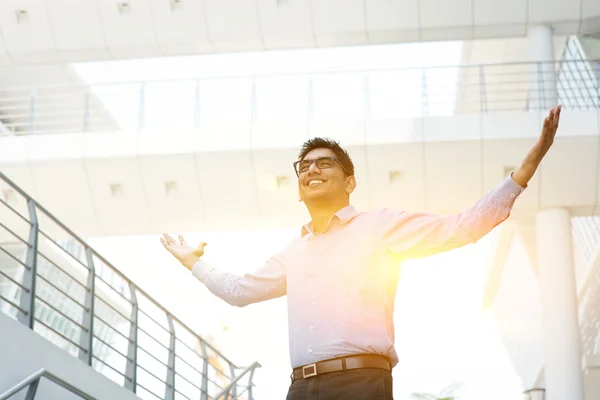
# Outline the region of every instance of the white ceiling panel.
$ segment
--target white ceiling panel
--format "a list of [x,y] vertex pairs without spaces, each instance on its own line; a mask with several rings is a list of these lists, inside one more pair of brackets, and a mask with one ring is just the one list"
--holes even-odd
[[528,0],[529,12],[528,19],[530,24],[543,23],[552,23],[560,21],[578,21],[581,16],[581,0]]
[[525,24],[527,20],[527,2],[522,0],[506,0],[502,2],[495,0],[474,0],[473,3],[474,21],[476,26],[498,25],[513,24]]
[[[55,46],[52,29],[48,16],[44,0],[27,0],[17,1],[13,0],[11,1],[5,1],[0,4],[0,24],[6,49],[10,53],[18,53],[55,50]],[[17,12],[21,10],[26,12],[22,22],[18,23]]]
[[366,16],[366,20],[369,37],[376,32],[387,32],[413,30],[419,28],[419,0],[365,0]]
[[46,2],[47,9],[51,24],[54,39],[56,43],[56,48],[60,50],[85,50],[102,48],[106,46],[101,20],[98,11],[96,0],[53,0]]
[[282,2],[273,0],[257,0],[259,7],[259,14],[265,48],[267,50],[283,48],[308,47],[312,47],[316,46],[311,19],[311,9],[308,0],[302,0],[286,1]]
[[433,210],[439,210],[443,213],[448,212],[457,212],[473,205],[483,195],[482,180],[482,146],[480,142],[443,142],[438,143],[425,143],[425,162],[426,196],[426,211]]
[[399,30],[418,29],[420,24],[419,13],[419,0],[365,0],[365,4],[367,28],[370,31],[384,31]]
[[172,8],[171,1],[163,0],[149,0],[152,11],[153,18],[157,39],[161,46],[169,47],[176,44],[183,44],[192,45],[196,52],[207,52],[212,51],[212,46],[209,39],[206,15],[204,9],[204,5],[202,0],[191,0],[181,2],[181,8]]
[[581,2],[581,17],[584,18],[589,18],[596,17],[600,16],[600,2],[596,0],[580,0]]
[[216,51],[241,50],[245,50],[254,49],[259,50],[264,48],[259,20],[259,13],[256,1],[242,0],[204,0],[208,23],[209,31],[209,36],[212,42]]
[[322,47],[340,45],[358,45],[367,43],[367,39],[364,0],[320,0],[311,2],[314,27],[314,31],[317,38],[318,47]]
[[541,193],[541,207],[559,206],[563,204],[572,204],[576,206],[583,206],[591,204],[595,204],[597,185],[595,172],[598,164],[598,137],[573,138],[569,140],[557,136],[551,150],[547,154],[540,171]]
[[243,229],[249,226],[255,226],[259,223],[256,184],[251,153],[250,151],[233,151],[229,152],[206,152],[195,155],[197,172],[206,211],[206,226],[199,227],[199,230],[212,229]]
[[141,157],[139,161],[142,172],[144,187],[154,229],[166,232],[187,232],[199,229],[204,223],[204,217],[205,213],[199,181],[196,171],[195,159],[192,154]]
[[129,48],[127,53],[123,53],[123,57],[130,53],[135,53],[133,47],[140,47],[143,49],[149,46],[157,46],[157,41],[152,12],[148,0],[129,0],[127,9],[120,13],[118,3],[113,0],[98,0],[98,6],[101,17],[103,29],[107,45],[112,50],[120,48]]
[[422,28],[420,35],[420,39],[423,41],[435,41],[458,40],[470,40],[474,38],[474,28],[471,24],[470,26],[459,27],[441,28]]
[[369,178],[368,183],[368,189],[371,205],[374,209],[386,207],[396,208],[402,210],[419,212],[423,211],[423,205],[425,201],[425,178],[423,145],[419,143],[406,143],[381,146],[369,146],[367,153]]
[[145,233],[149,231],[151,226],[151,217],[138,158],[127,158],[99,159],[86,159],[84,163],[90,192],[92,193],[95,213],[98,217],[98,231],[104,235],[110,231],[110,235],[130,234],[134,232],[133,226],[138,233]]
[[493,38],[499,38],[497,37],[508,38],[518,36],[522,36],[526,34],[527,26],[524,22],[523,24],[514,24],[492,25],[487,25],[483,26],[477,25],[474,28],[473,32],[473,36],[480,39]]
[[37,194],[36,200],[51,213],[68,226],[97,226],[96,213],[94,207],[94,200],[90,191],[86,174],[82,160],[65,160],[63,161],[56,161],[38,162],[30,164],[31,171],[33,176]]
[[472,0],[447,0],[443,1],[435,0],[420,0],[420,21],[422,29],[433,28],[466,27],[473,25],[473,13]]
[[303,203],[298,201],[298,182],[291,163],[296,159],[297,149],[272,149],[270,150],[259,150],[253,151],[252,155],[257,191],[261,227],[266,228],[278,226],[282,223],[289,226],[297,225],[299,227],[311,219]]

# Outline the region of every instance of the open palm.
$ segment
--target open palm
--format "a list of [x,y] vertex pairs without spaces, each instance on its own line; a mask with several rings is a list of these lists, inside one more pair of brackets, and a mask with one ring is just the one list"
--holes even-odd
[[178,235],[179,243],[172,237],[165,232],[160,240],[164,247],[180,262],[187,268],[191,270],[195,264],[204,253],[204,247],[208,244],[204,242],[200,243],[196,248],[191,247],[185,240],[182,235]]

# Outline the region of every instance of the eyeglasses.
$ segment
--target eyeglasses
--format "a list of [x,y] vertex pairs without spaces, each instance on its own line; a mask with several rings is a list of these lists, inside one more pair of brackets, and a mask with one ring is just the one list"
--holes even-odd
[[324,169],[333,168],[334,163],[338,163],[344,172],[346,173],[344,166],[334,157],[322,157],[315,159],[305,159],[294,162],[293,165],[297,176],[308,171],[314,162],[320,170]]

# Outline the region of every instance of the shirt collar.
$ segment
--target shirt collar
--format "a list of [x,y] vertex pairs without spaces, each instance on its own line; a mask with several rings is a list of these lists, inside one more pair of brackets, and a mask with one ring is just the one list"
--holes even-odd
[[[354,218],[358,214],[356,210],[352,205],[348,205],[340,210],[334,214],[329,222],[328,227],[329,228],[333,221],[338,221],[340,225],[344,225]],[[301,236],[303,237],[309,233],[313,233],[312,228],[312,222],[309,222],[303,226],[301,230]]]

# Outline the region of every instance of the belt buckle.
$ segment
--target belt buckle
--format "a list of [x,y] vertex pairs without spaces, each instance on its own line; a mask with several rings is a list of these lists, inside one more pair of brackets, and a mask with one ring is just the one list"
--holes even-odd
[[[303,380],[309,377],[316,376],[317,374],[316,362],[312,364],[306,365],[302,367]],[[312,372],[307,373],[307,369],[310,369],[308,368],[313,368]]]

